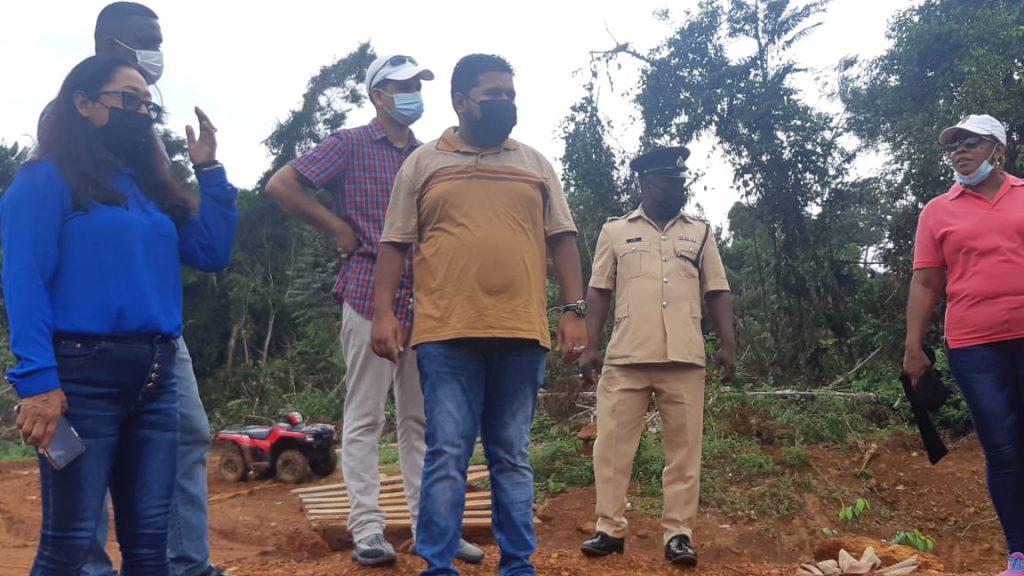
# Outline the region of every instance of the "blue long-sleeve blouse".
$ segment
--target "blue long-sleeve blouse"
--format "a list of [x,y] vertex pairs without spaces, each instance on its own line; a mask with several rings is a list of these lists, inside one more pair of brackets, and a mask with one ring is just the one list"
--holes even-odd
[[97,204],[86,210],[74,210],[66,181],[54,161],[42,160],[23,165],[0,202],[0,231],[3,251],[2,282],[10,329],[11,349],[18,363],[6,374],[21,398],[37,395],[59,388],[53,339],[57,333],[115,336],[158,334],[176,337],[182,332],[182,294],[181,263],[203,271],[218,271],[228,265],[237,225],[236,189],[229,183],[222,167],[197,173],[201,193],[199,215],[178,226],[141,191],[127,168],[118,173],[114,185],[127,198],[125,206]]

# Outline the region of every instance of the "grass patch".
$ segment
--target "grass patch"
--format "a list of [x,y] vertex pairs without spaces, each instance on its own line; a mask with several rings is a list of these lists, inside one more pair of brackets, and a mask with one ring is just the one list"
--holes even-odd
[[18,440],[14,440],[0,439],[0,461],[11,461],[36,459],[36,452],[34,448]]
[[537,497],[560,493],[570,486],[591,485],[595,482],[591,457],[580,455],[581,443],[570,431],[549,430],[545,430],[543,442],[534,441],[530,449],[530,460],[534,471],[535,493]]
[[785,465],[793,469],[800,469],[806,466],[809,461],[809,456],[806,451],[802,446],[788,446],[783,448],[782,453],[782,458]]
[[736,475],[750,478],[755,477],[769,475],[774,471],[774,461],[770,456],[761,453],[759,448],[757,452],[746,452],[735,455],[732,465],[732,469]]
[[632,478],[639,484],[641,494],[660,497],[663,493],[663,472],[665,465],[665,456],[662,436],[661,432],[653,432],[645,431],[641,437],[633,464]]
[[379,465],[382,472],[386,474],[400,474],[399,454],[396,445],[386,441],[378,444]]

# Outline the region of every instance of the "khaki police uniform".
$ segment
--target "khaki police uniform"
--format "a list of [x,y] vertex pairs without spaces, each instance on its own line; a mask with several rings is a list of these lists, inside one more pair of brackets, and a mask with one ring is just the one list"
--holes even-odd
[[614,326],[597,392],[598,433],[594,453],[597,500],[597,530],[618,538],[626,536],[625,501],[635,454],[645,423],[645,415],[652,392],[655,396],[662,420],[666,463],[663,474],[664,510],[662,522],[664,542],[681,533],[690,538],[698,506],[705,379],[705,352],[701,324],[701,303],[706,292],[730,290],[712,229],[707,223],[683,214],[671,220],[663,231],[640,208],[622,217],[610,219],[603,227],[597,243],[590,288],[614,291]]

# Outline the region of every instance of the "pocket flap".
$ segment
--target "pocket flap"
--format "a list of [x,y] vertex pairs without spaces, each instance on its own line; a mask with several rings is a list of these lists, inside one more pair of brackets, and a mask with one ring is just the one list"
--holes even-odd
[[650,242],[633,242],[631,243],[627,243],[619,244],[616,249],[617,256],[625,256],[632,253],[649,252],[650,250]]

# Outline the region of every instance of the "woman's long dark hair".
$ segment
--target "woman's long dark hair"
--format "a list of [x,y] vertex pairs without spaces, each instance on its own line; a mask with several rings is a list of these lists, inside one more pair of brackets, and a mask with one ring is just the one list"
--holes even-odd
[[134,170],[137,183],[143,192],[178,224],[190,217],[194,209],[193,201],[171,175],[170,163],[156,133],[149,141],[147,149],[130,159],[119,159],[101,143],[91,122],[80,114],[75,104],[75,94],[79,92],[94,93],[111,81],[119,69],[133,66],[128,62],[111,56],[93,56],[84,60],[73,68],[66,78],[57,97],[46,112],[41,124],[36,158],[55,161],[68,184],[74,208],[86,210],[94,204],[125,205],[127,198],[114,187],[114,179],[119,168],[125,163]]

